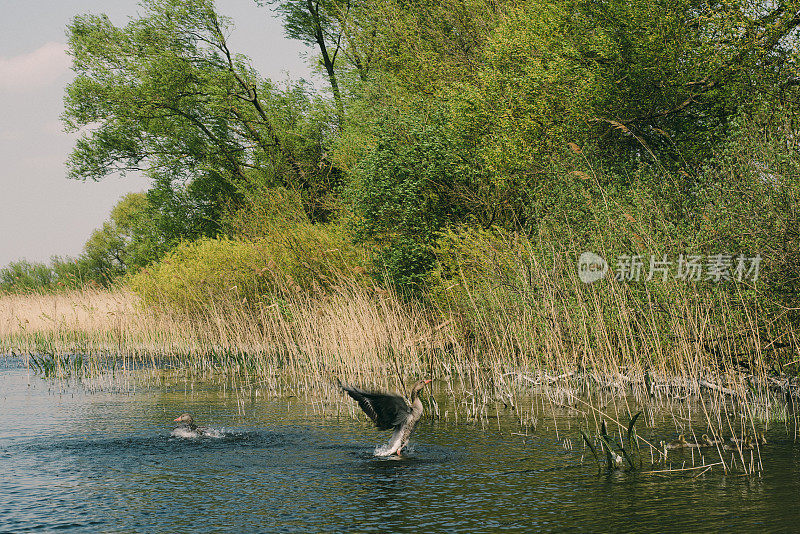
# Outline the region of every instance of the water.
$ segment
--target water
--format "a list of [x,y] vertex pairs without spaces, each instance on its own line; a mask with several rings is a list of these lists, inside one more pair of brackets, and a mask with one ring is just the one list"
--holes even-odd
[[[527,437],[512,434],[514,427],[481,429],[481,425],[423,420],[414,438],[408,459],[376,459],[372,453],[388,437],[349,417],[319,416],[311,406],[297,399],[240,399],[217,385],[191,388],[173,384],[109,393],[87,393],[81,387],[39,379],[20,367],[17,360],[0,358],[0,532],[418,532],[476,532],[589,531],[685,532],[689,531],[782,532],[797,530],[800,520],[797,504],[800,492],[798,447],[783,432],[772,436],[762,455],[765,469],[761,476],[724,476],[720,470],[695,478],[670,476],[666,478],[625,473],[599,476],[589,462],[580,463],[580,450],[565,450],[551,429],[541,428]],[[221,432],[220,438],[182,439],[170,437],[173,419],[182,412],[192,412],[199,421]],[[580,443],[576,430],[565,434]]]

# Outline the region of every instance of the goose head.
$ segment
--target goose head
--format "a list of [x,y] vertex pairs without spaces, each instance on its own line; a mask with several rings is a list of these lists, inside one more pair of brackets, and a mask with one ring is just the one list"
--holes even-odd
[[417,398],[424,387],[428,384],[432,382],[432,379],[425,379],[419,381],[412,386],[410,394],[410,397],[412,400]]
[[189,413],[185,413],[174,419],[174,422],[177,422],[184,426],[187,426],[191,428],[195,426],[193,417]]

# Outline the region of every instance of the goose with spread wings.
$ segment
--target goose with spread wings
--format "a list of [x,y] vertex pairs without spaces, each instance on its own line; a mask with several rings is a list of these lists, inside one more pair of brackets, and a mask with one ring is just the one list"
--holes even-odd
[[374,423],[379,430],[394,430],[387,449],[380,451],[381,456],[399,455],[408,442],[413,431],[423,412],[423,405],[419,396],[424,386],[433,381],[428,379],[417,382],[411,389],[409,404],[402,395],[380,392],[366,391],[356,387],[340,384],[343,390],[358,403],[361,408]]

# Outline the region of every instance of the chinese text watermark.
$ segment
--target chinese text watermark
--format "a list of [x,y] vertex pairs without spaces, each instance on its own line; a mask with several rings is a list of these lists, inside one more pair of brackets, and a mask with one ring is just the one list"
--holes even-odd
[[[661,256],[651,255],[621,255],[617,257],[612,271],[615,281],[664,281],[671,279],[689,281],[710,281],[714,282],[751,280],[754,284],[758,279],[761,260],[760,254],[753,257],[721,253],[706,255],[688,255],[680,254],[676,259],[666,254]],[[579,278],[587,284],[604,278],[610,269],[604,258],[592,252],[583,252],[579,258],[578,269]]]

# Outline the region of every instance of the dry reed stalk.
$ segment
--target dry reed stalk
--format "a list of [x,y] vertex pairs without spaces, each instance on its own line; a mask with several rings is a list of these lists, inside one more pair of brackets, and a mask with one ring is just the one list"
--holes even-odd
[[[203,312],[185,315],[170,310],[166,303],[150,302],[146,308],[126,290],[87,290],[57,295],[0,296],[0,350],[23,353],[86,354],[89,369],[100,369],[115,357],[125,366],[140,361],[159,362],[203,372],[219,372],[241,376],[277,394],[293,392],[325,399],[335,398],[335,379],[386,389],[400,390],[410,377],[431,374],[447,378],[449,392],[468,417],[483,421],[500,406],[521,406],[534,394],[542,394],[554,406],[570,406],[578,395],[599,410],[608,402],[617,410],[633,411],[626,398],[671,411],[677,428],[695,423],[706,425],[715,436],[748,426],[754,434],[758,424],[778,412],[782,399],[767,387],[765,344],[784,334],[785,320],[765,320],[760,309],[739,294],[710,289],[701,294],[686,284],[671,282],[667,287],[635,286],[608,279],[602,286],[582,284],[566,254],[556,252],[546,265],[530,251],[522,251],[479,286],[461,271],[463,299],[440,303],[438,309],[401,301],[394,293],[372,289],[343,277],[325,293],[287,291],[261,302],[250,302],[242,294],[209,295]],[[687,412],[675,399],[703,394],[703,419]],[[742,372],[737,354],[746,353],[751,372]],[[518,414],[521,425],[533,422],[533,409]],[[599,425],[595,409],[585,416]],[[739,419],[729,424],[728,413]]]
[[122,291],[113,291],[86,289],[67,293],[48,294],[0,295],[0,337],[4,338],[29,332],[51,332],[70,329],[78,331],[95,332],[109,328],[118,319],[125,320],[134,315],[137,299],[129,293]]

